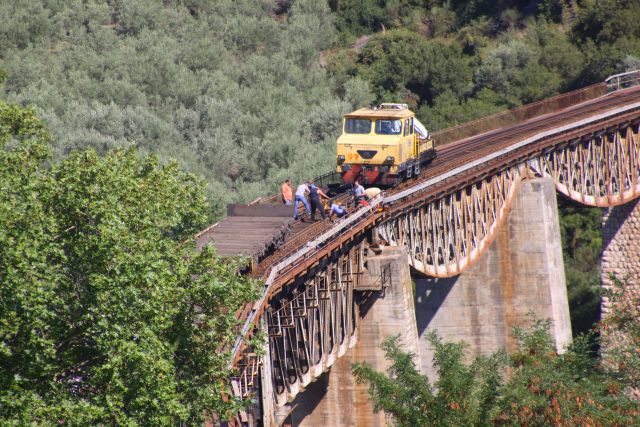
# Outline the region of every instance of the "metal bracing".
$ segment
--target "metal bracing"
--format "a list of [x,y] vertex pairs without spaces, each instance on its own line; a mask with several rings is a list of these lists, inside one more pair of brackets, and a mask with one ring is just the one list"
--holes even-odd
[[347,248],[330,256],[289,286],[287,290],[277,295],[266,313],[266,324],[269,340],[270,356],[271,369],[275,403],[278,407],[286,404],[309,383],[324,372],[341,356],[356,343],[357,310],[354,299],[354,287],[361,278],[364,268],[364,238]]
[[539,175],[552,177],[555,181],[558,191],[578,202],[592,206],[609,207],[625,203],[638,197],[640,193],[640,131],[638,123],[627,124],[576,140],[567,143],[559,147],[555,147],[532,161],[530,167]]
[[[637,121],[621,123],[598,132],[575,138],[568,128],[554,133],[542,134],[514,144],[512,150],[521,150],[522,154],[505,150],[493,153],[471,165],[452,170],[452,176],[423,181],[416,186],[382,197],[387,209],[376,224],[381,237],[392,245],[404,245],[408,248],[411,266],[424,273],[436,277],[459,275],[486,251],[506,217],[520,182],[530,176],[543,176],[553,178],[559,191],[574,200],[588,205],[606,207],[625,203],[640,196],[640,127]],[[268,358],[257,356],[246,346],[236,367],[238,371],[232,382],[234,394],[244,399],[255,396],[260,368],[269,370],[276,407],[288,402],[315,378],[324,372],[356,342],[358,314],[353,292],[364,273],[364,239],[360,237],[344,244],[294,278],[288,277],[276,293],[265,297],[264,305],[269,307],[261,318],[268,337]],[[305,245],[298,256],[282,261],[270,274],[268,283],[300,258],[327,243]],[[437,194],[428,190],[445,178],[455,182],[450,189]],[[473,169],[489,162],[497,166],[473,181]],[[555,135],[559,132],[567,135],[565,141]],[[497,165],[504,156],[503,167]],[[343,229],[352,223],[344,222]],[[456,179],[466,173],[465,179]]]
[[637,122],[624,124],[598,133],[550,147],[539,155],[523,159],[522,161],[439,198],[403,211],[379,226],[381,236],[391,245],[405,245],[408,249],[412,266],[425,274],[436,277],[446,277],[460,274],[484,253],[495,236],[497,228],[504,219],[519,183],[524,177],[536,175],[554,178],[558,191],[581,203],[593,206],[608,207],[625,203],[640,196],[640,126]]
[[392,245],[404,245],[408,248],[411,265],[418,270],[434,277],[446,277],[459,274],[478,257],[489,244],[494,236],[498,225],[505,216],[510,202],[523,175],[524,168],[520,166],[513,166],[431,202],[399,215],[382,224],[379,229],[381,237]]

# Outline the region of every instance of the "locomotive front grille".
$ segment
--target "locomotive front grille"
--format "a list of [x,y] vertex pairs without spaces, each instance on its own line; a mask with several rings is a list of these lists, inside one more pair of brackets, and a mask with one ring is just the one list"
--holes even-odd
[[357,153],[364,159],[371,159],[376,155],[377,151],[378,150],[357,150]]

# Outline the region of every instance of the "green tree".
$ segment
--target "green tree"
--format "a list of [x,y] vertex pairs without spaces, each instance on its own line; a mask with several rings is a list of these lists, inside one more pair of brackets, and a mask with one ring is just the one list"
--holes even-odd
[[207,206],[201,181],[179,170],[175,162],[162,165],[153,157],[139,158],[133,150],[113,151],[102,157],[91,150],[72,153],[64,162],[46,168],[49,153],[46,132],[32,111],[0,102],[0,329],[0,425],[68,424],[167,425],[199,423],[214,413],[224,417],[240,403],[223,399],[230,373],[228,352],[220,349],[234,338],[235,310],[256,296],[255,282],[238,274],[242,260],[221,260],[210,247],[197,254],[190,236],[207,222]]
[[369,384],[369,392],[376,411],[382,410],[399,426],[418,426],[481,425],[490,415],[488,411],[493,407],[498,396],[497,387],[501,380],[502,370],[506,361],[503,353],[497,353],[489,357],[478,357],[469,365],[464,363],[464,345],[460,343],[445,343],[433,331],[428,338],[434,349],[434,364],[437,369],[438,379],[431,385],[429,379],[417,370],[412,355],[401,350],[398,343],[398,337],[387,339],[382,345],[387,359],[392,362],[388,375],[377,372],[369,365],[365,363],[353,364],[353,371],[357,382]]
[[394,30],[372,37],[363,49],[358,58],[359,67],[358,75],[370,82],[379,103],[393,99],[413,104],[413,108],[426,103],[432,104],[436,97],[448,91],[460,98],[469,87],[471,82],[471,71],[468,58],[463,55],[462,50],[457,44],[435,41],[431,41],[422,35],[405,30]]
[[560,215],[559,219],[563,250],[564,263],[573,334],[586,333],[600,320],[600,302],[601,298],[600,285],[600,260],[602,249],[602,237],[601,233],[602,221],[601,209],[586,207],[562,197],[558,198]]
[[411,355],[399,349],[397,339],[388,339],[383,346],[391,365],[388,375],[376,371],[366,364],[354,364],[353,372],[358,382],[369,384],[370,397],[376,410],[382,410],[397,426],[436,426],[525,425],[536,426],[559,425],[634,425],[640,422],[640,405],[623,393],[623,384],[596,363],[590,348],[589,337],[579,336],[563,355],[556,352],[549,331],[549,322],[533,318],[532,326],[527,329],[516,329],[517,350],[509,356],[500,352],[488,357],[478,357],[470,364],[464,362],[465,354],[463,344],[445,343],[433,332],[428,339],[434,348],[434,361],[439,377],[431,387],[428,378],[417,371]]

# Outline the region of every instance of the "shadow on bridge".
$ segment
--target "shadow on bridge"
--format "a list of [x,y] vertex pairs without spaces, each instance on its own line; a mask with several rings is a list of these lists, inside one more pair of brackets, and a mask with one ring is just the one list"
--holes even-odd
[[458,280],[459,276],[444,278],[433,278],[417,274],[411,274],[415,284],[415,297],[414,295],[417,328],[419,336],[422,336],[445,300],[453,287]]

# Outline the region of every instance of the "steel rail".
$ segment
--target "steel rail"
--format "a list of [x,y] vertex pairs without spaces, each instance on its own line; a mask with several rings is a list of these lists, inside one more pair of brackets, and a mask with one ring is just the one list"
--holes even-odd
[[474,168],[484,163],[548,137],[584,126],[585,124],[589,124],[598,121],[632,110],[640,108],[640,102],[638,102],[627,106],[622,107],[600,114],[586,118],[577,122],[551,129],[547,131],[538,133],[521,141],[517,142],[497,151],[466,164],[455,168],[446,173],[413,186],[408,189],[386,197],[384,199],[385,204],[392,204],[400,199],[407,197],[428,187],[443,181],[461,173]]
[[[300,267],[300,258],[308,262],[310,255],[319,260],[328,249],[332,249],[325,243],[348,230],[352,233],[363,232],[359,228],[370,226],[369,222],[359,224],[359,220],[371,213],[381,204],[393,206],[400,201],[437,184],[441,188],[446,181],[464,173],[496,161],[500,157],[533,145],[551,137],[575,130],[585,125],[604,120],[640,108],[640,102],[616,108],[540,132],[514,143],[513,134],[517,134],[522,129],[532,128],[527,133],[563,121],[564,115],[557,114],[561,111],[579,117],[597,110],[601,110],[611,104],[619,103],[629,97],[638,97],[637,90],[627,94],[607,95],[598,99],[610,97],[599,103],[590,101],[553,113],[531,119],[524,123],[501,130],[487,132],[485,136],[495,138],[482,148],[498,150],[479,158],[475,155],[459,157],[455,151],[465,149],[465,143],[484,135],[476,136],[440,147],[448,155],[441,157],[456,159],[458,164],[462,164],[432,178],[428,178],[419,182],[409,182],[389,195],[381,194],[372,206],[361,209],[342,221],[307,244],[283,251],[285,256],[280,258],[277,264],[266,270],[268,274],[261,298],[253,304],[244,322],[233,348],[233,361],[237,359],[246,335],[250,336],[252,326],[263,311],[266,302],[277,290],[280,280],[284,277],[288,277],[287,272]],[[426,170],[428,176],[435,171]],[[457,183],[451,182],[450,186],[455,187]],[[451,165],[440,165],[440,169]],[[580,106],[585,107],[585,111],[581,111]],[[512,158],[507,162],[514,162]],[[404,190],[405,185],[410,187]]]

